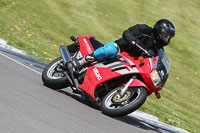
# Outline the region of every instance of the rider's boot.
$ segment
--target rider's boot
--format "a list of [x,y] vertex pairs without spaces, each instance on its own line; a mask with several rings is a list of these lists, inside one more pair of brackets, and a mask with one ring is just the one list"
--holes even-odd
[[84,65],[88,63],[90,63],[96,61],[94,55],[94,53],[91,53],[87,55],[86,56],[79,59],[75,59],[73,62],[74,67],[77,71],[78,70]]

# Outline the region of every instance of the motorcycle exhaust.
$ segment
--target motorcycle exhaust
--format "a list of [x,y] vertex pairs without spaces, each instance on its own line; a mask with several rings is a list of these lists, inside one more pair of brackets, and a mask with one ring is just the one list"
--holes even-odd
[[69,52],[67,47],[65,46],[60,46],[60,49],[59,49],[64,62],[64,65],[68,68],[70,75],[77,90],[81,91],[78,86],[79,85],[78,80],[74,77],[74,73],[73,69],[72,60]]
[[65,65],[67,62],[73,61],[71,59],[71,57],[67,47],[65,46],[60,46],[60,49],[59,49]]

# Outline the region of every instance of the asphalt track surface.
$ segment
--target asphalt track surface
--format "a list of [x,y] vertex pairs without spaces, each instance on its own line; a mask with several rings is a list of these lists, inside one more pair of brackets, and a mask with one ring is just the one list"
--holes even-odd
[[100,110],[95,106],[81,99],[80,96],[74,95],[65,91],[58,92],[50,89],[44,86],[41,80],[41,73],[46,64],[26,56],[7,50],[0,48],[0,119],[0,133],[64,133],[73,132],[77,133],[81,132],[92,133],[94,132],[99,133],[123,133],[121,132],[128,133],[162,132],[186,132],[183,130],[177,129],[166,124],[155,121],[149,120],[144,116],[138,117],[134,114],[119,118],[111,118],[102,114]]

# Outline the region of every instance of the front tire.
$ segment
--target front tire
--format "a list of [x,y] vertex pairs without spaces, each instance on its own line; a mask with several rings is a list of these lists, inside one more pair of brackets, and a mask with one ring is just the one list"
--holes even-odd
[[124,95],[123,97],[120,97],[118,90],[121,89],[122,86],[113,90],[106,95],[103,99],[101,105],[101,109],[103,113],[109,116],[114,117],[119,117],[124,116],[136,110],[143,105],[146,100],[147,96],[148,96],[148,92],[147,92],[146,88],[142,87],[130,87]]
[[58,67],[58,63],[62,63],[62,58],[60,57],[54,60],[49,64],[46,67],[43,71],[42,74],[42,80],[45,86],[46,86],[52,89],[56,90],[64,88],[69,86],[69,84],[68,84],[66,76],[64,75],[62,69],[59,69]]

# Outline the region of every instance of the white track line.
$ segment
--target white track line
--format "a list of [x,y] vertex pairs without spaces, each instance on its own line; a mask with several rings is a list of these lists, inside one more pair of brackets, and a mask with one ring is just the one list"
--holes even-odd
[[7,58],[20,65],[30,70],[31,70],[36,73],[40,75],[42,75],[42,74],[33,69],[32,69],[21,63],[11,58],[6,55],[5,55],[2,53],[0,53],[0,55],[1,55]]

